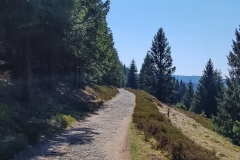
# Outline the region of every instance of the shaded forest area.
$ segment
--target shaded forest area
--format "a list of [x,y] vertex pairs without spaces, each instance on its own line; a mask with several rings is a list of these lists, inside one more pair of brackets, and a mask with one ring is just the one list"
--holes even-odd
[[103,85],[108,85],[123,86],[124,80],[122,68],[116,49],[114,48],[113,35],[105,20],[110,8],[110,1],[103,2],[100,0],[91,0],[87,1],[81,0],[58,0],[50,1],[46,0],[40,1],[35,0],[27,1],[2,0],[0,8],[0,58],[2,61],[1,67],[3,73],[4,69],[10,69],[11,78],[15,79],[22,78],[22,94],[21,99],[27,101],[31,99],[32,89],[32,85],[36,80],[41,83],[48,86],[50,89],[54,89],[57,82],[64,80],[71,82],[75,87],[82,88],[89,83],[95,83]]
[[11,158],[29,144],[34,145],[38,142],[42,142],[55,133],[69,126],[75,121],[84,118],[88,113],[93,112],[102,106],[104,101],[113,98],[118,92],[117,87],[122,87],[126,83],[123,71],[123,66],[120,62],[116,48],[114,47],[113,34],[106,21],[106,17],[110,9],[110,1],[92,0],[27,0],[2,0],[0,7],[0,124],[0,159],[7,159]]

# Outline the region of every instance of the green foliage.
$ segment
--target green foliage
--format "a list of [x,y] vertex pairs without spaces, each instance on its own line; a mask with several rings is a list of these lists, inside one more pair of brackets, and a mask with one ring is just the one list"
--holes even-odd
[[185,94],[187,89],[185,84],[186,83],[182,82],[182,79],[179,83],[178,78],[176,81],[175,79],[174,90],[174,98],[173,103],[175,103],[175,104],[179,102],[182,102],[183,97]]
[[12,119],[15,115],[16,116],[17,113],[15,112],[13,108],[9,107],[8,106],[4,104],[0,104],[0,123],[3,124],[7,122]]
[[69,115],[58,114],[58,115],[52,117],[50,121],[51,124],[55,126],[58,126],[58,128],[67,128],[67,127],[72,125],[73,122],[76,122],[76,119]]
[[104,100],[104,101],[112,99],[115,95],[116,97],[116,94],[120,93],[119,92],[117,88],[112,86],[103,86],[95,85],[91,85],[91,88],[93,88],[97,95],[97,98],[100,99]]
[[[171,49],[168,42],[164,32],[162,28],[160,28],[157,33],[154,37],[150,51],[147,53],[144,64],[142,67],[140,75],[141,75],[141,80],[143,89],[154,89],[149,93],[152,93],[160,100],[164,102],[171,102],[174,96],[174,79],[172,76],[176,69],[176,67],[173,67],[171,53]],[[145,82],[151,78],[151,80],[147,83]]]
[[233,143],[238,144],[236,145],[240,145],[240,122],[239,121],[235,121],[233,125]]
[[139,79],[139,88],[148,92],[149,93],[154,95],[155,93],[155,89],[154,87],[156,83],[155,68],[152,62],[151,57],[148,52],[144,60],[144,64],[143,62],[140,72]]
[[218,111],[217,116],[213,116],[213,122],[215,126],[214,129],[218,132],[222,134],[231,138],[233,142],[234,143],[240,145],[239,127],[240,117],[240,85],[240,53],[239,47],[240,37],[240,33],[236,30],[235,32],[236,40],[237,41],[233,40],[232,50],[227,57],[228,61],[229,69],[229,73],[230,77],[226,77],[226,88],[224,91],[223,97],[219,98],[218,101]]
[[223,91],[224,86],[222,80],[221,73],[216,70],[214,70],[214,67],[212,62],[211,59],[207,62],[207,63],[202,76],[200,80],[195,93],[194,98],[190,111],[192,111],[199,114],[204,110],[205,113],[208,118],[212,116],[210,115],[216,115],[217,113],[217,98],[221,98]]
[[188,83],[186,91],[182,99],[182,101],[186,108],[186,110],[190,110],[189,109],[192,103],[194,94],[193,83],[192,85],[191,79],[189,83]]
[[21,151],[23,149],[27,146],[27,142],[25,137],[21,134],[19,134],[14,137],[9,137],[4,140],[0,140],[0,159],[2,160],[6,160],[14,158],[15,153]]
[[106,17],[110,8],[110,1],[93,0],[89,1],[81,0],[61,0],[51,1],[45,0],[39,1],[35,0],[25,1],[16,1],[10,0],[1,2],[0,15],[0,23],[2,24],[0,28],[1,35],[0,42],[2,50],[7,53],[7,59],[13,67],[14,72],[16,77],[22,76],[22,98],[25,100],[30,100],[32,91],[32,78],[39,77],[42,84],[48,85],[49,89],[55,89],[57,81],[68,80],[68,82],[74,82],[75,87],[81,88],[90,83],[95,83],[103,85],[113,85],[119,87],[124,86],[124,76],[121,63],[119,59],[117,51],[114,46],[113,34],[107,24]]
[[153,138],[157,141],[157,149],[168,151],[172,159],[177,159],[182,160],[186,159],[193,160],[208,160],[210,156],[212,160],[213,159],[219,159],[215,155],[215,153],[201,147],[197,145],[192,141],[182,134],[177,128],[173,127],[169,121],[160,113],[157,107],[153,102],[153,97],[147,93],[143,91],[139,90],[127,89],[132,92],[136,95],[136,105],[134,109],[133,117],[133,121],[136,125],[137,128],[143,131],[146,137],[146,140]]
[[[5,89],[9,90],[9,87],[3,88],[1,82],[1,90],[4,90],[4,94],[0,98],[1,102],[7,99],[7,104],[0,104],[0,150],[0,159],[9,159],[15,155],[15,153],[21,151],[27,144],[34,145],[42,141],[46,137],[51,137],[55,133],[63,131],[63,129],[71,125],[75,121],[84,118],[87,114],[97,110],[103,105],[104,101],[110,99],[115,96],[118,92],[117,88],[110,86],[99,86],[95,85],[96,91],[92,88],[92,92],[86,89],[85,91],[77,90],[73,90],[76,92],[71,92],[67,93],[59,95],[59,91],[53,91],[50,95],[48,89],[47,92],[41,88],[37,88],[38,95],[34,95],[32,102],[29,104],[17,102],[9,95]],[[67,87],[61,87],[60,89],[67,89]],[[80,100],[79,102],[79,98],[84,98],[84,101]],[[8,92],[15,91],[12,90]]]
[[187,110],[186,106],[182,103],[177,103],[176,106],[176,108],[183,109],[183,110]]
[[134,60],[134,58],[131,62],[129,70],[128,78],[127,87],[132,87],[130,88],[136,89],[138,88],[137,83],[138,85],[137,80],[137,68]]

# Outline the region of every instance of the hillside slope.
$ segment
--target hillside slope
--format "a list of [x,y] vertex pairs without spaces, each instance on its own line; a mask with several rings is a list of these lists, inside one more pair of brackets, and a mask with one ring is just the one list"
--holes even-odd
[[[218,156],[223,160],[236,160],[240,159],[240,147],[234,145],[226,138],[225,138],[210,130],[205,128],[200,124],[191,118],[177,110],[175,110],[171,108],[170,111],[169,117],[173,125],[181,130],[181,132],[187,136],[187,137],[196,142],[196,143],[209,150],[215,151],[217,155]],[[167,115],[168,110],[168,106],[163,104],[162,103],[162,107],[158,107],[160,112],[166,115]]]
[[95,85],[87,86],[84,90],[73,87],[70,83],[63,81],[57,84],[55,90],[51,90],[41,82],[35,81],[32,93],[31,101],[27,102],[22,102],[20,98],[21,88],[20,80],[14,80],[8,81],[0,77],[0,91],[1,89],[0,99],[0,159],[3,160],[12,158],[15,154],[28,146],[32,146],[39,142],[45,142],[50,137],[56,133],[60,132],[71,125],[74,121],[80,120],[87,116],[88,114],[100,109],[104,102],[105,101],[110,99],[115,96],[118,92],[117,88],[108,86],[99,86]]

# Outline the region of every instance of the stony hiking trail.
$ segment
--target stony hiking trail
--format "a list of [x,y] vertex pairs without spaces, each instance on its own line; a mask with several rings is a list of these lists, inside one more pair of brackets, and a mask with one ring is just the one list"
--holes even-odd
[[84,120],[76,123],[69,129],[55,136],[46,144],[35,147],[31,149],[26,153],[19,156],[14,159],[18,160],[53,160],[57,159],[68,160],[121,160],[129,160],[130,158],[129,150],[128,133],[129,124],[131,120],[132,111],[135,105],[135,95],[123,89],[119,89],[119,94],[114,98],[106,103],[103,108]]
[[[183,113],[177,110],[171,108],[170,111],[169,117],[173,125],[181,130],[181,132],[187,136],[190,139],[194,141],[198,144],[207,149],[216,151],[217,155],[220,159],[225,160],[240,160],[240,147],[234,145],[226,138],[224,138],[216,133],[208,129],[207,129],[197,122]],[[166,115],[167,117],[168,110],[168,106],[163,104],[162,103],[162,107],[159,107],[160,112]]]

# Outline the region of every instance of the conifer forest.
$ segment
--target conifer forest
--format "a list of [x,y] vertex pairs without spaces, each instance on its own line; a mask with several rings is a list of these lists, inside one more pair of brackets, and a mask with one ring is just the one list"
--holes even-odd
[[[24,143],[35,144],[42,135],[52,135],[60,131],[54,127],[60,116],[70,115],[79,121],[86,113],[91,112],[94,107],[102,105],[108,100],[115,97],[118,92],[117,88],[126,88],[136,94],[138,90],[143,90],[155,97],[162,103],[185,112],[197,114],[210,120],[213,125],[213,131],[222,136],[229,138],[232,144],[240,147],[240,31],[235,28],[235,39],[229,39],[232,43],[226,56],[229,75],[225,76],[221,71],[214,66],[212,56],[206,61],[199,83],[195,85],[191,80],[187,83],[174,76],[178,68],[175,64],[172,57],[171,44],[167,37],[168,33],[164,31],[165,27],[159,26],[155,34],[142,62],[141,68],[137,68],[136,57],[128,56],[131,64],[124,64],[121,60],[115,45],[114,35],[107,21],[107,16],[111,9],[110,0],[103,1],[99,0],[0,0],[0,130],[0,159],[10,159],[25,147],[15,147],[27,145]],[[78,104],[90,106],[90,108],[77,108]],[[83,99],[81,102],[77,101],[79,97]],[[101,86],[108,86],[102,90]],[[54,118],[54,125],[50,124]],[[8,150],[13,150],[7,154],[5,154]],[[171,159],[185,159],[181,157]],[[150,119],[147,123],[153,123]],[[34,141],[36,136],[38,140]]]

